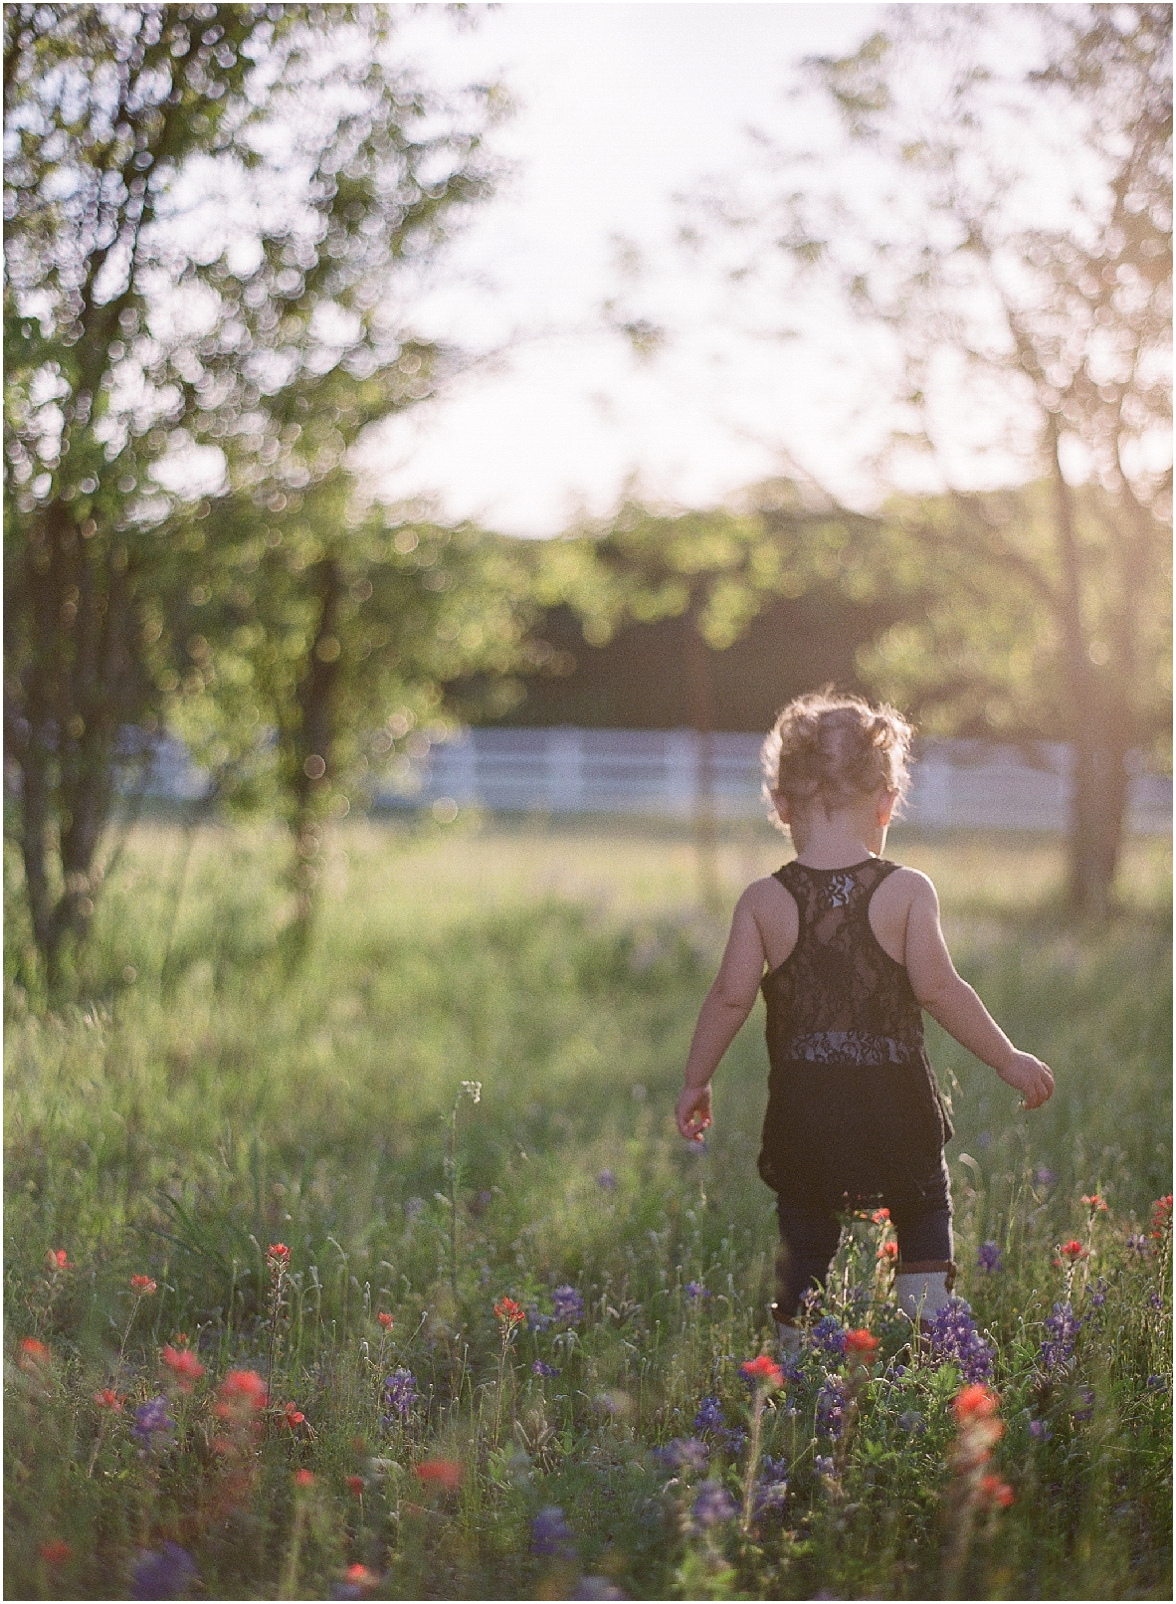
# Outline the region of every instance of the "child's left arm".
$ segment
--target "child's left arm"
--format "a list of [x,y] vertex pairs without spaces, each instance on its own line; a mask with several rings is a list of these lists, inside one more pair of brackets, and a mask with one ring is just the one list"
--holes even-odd
[[683,1090],[675,1107],[679,1133],[688,1140],[700,1143],[712,1121],[710,1082],[716,1068],[754,1005],[764,970],[765,956],[761,933],[753,911],[754,886],[743,893],[734,912],[731,929],[719,972],[702,1005],[686,1064]]

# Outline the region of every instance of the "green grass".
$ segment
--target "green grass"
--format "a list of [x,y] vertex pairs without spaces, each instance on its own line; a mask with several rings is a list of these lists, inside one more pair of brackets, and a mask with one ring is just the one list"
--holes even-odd
[[[103,897],[84,975],[89,1002],[53,1014],[33,1011],[23,993],[20,908],[9,915],[6,1114],[9,1597],[125,1597],[136,1558],[171,1539],[192,1553],[206,1598],[324,1597],[354,1562],[379,1576],[372,1597],[573,1597],[582,1572],[636,1597],[939,1597],[963,1517],[949,1499],[954,1367],[894,1366],[904,1335],[870,1287],[878,1230],[860,1221],[847,1234],[827,1300],[831,1313],[877,1330],[885,1359],[824,1479],[815,1474],[814,1408],[826,1372],[816,1351],[765,1420],[765,1450],[791,1466],[782,1512],[690,1534],[693,1489],[652,1451],[690,1433],[701,1397],[719,1397],[732,1427],[748,1421],[737,1365],[765,1344],[774,1219],[754,1167],[766,1072],[758,1012],[736,1041],[717,1079],[716,1127],[706,1155],[683,1149],[670,1118],[690,1029],[722,944],[723,921],[695,910],[692,848],[675,831],[470,824],[442,832],[356,823],[332,840],[318,929],[302,972],[287,983],[274,948],[283,917],[281,837],[265,831],[139,827]],[[992,1343],[1006,1430],[995,1459],[1017,1502],[980,1518],[954,1585],[966,1597],[1170,1597],[1169,1247],[1128,1248],[1170,1183],[1170,856],[1165,843],[1133,843],[1120,883],[1121,912],[1106,930],[1078,932],[1059,919],[1060,845],[1044,838],[926,839],[895,833],[890,852],[936,878],[957,963],[1016,1041],[1053,1065],[1059,1090],[1045,1110],[1025,1116],[1012,1092],[938,1031],[929,1043],[958,1131],[950,1150],[962,1292]],[[182,1329],[207,1370],[190,1395],[171,1389],[172,1445],[145,1457],[128,1431],[128,1414],[164,1387],[159,1347]],[[232,1368],[269,1373],[274,1405],[292,1400],[307,1419],[296,1429],[219,1429],[211,1400]],[[504,1294],[547,1311],[560,1284],[583,1293],[583,1321],[501,1342],[491,1304]],[[717,867],[725,901],[788,854],[768,830],[729,834]],[[1068,1292],[1083,1322],[1072,1363],[1052,1372],[1040,1361],[1043,1321]],[[411,1370],[422,1395],[406,1421],[382,1428],[381,1380],[398,1365]],[[530,1521],[547,1505],[560,1505],[574,1534],[574,1553],[532,1554]],[[413,1466],[438,1456],[463,1466],[459,1491],[428,1490]],[[739,1496],[747,1459],[712,1444],[711,1473]],[[291,1273],[276,1315],[265,1247],[288,1244]],[[108,1385],[129,1396],[124,1414],[107,1420],[91,1395]],[[982,1275],[975,1250],[986,1239],[1001,1243],[1004,1269]],[[1090,1249],[1069,1271],[1052,1262],[1070,1237]],[[159,1284],[140,1304],[128,1331],[136,1272]],[[44,1254],[59,1247],[76,1268],[50,1275]],[[45,1365],[18,1351],[25,1335],[48,1345]],[[1111,1207],[1094,1218],[1080,1197],[1098,1190]],[[41,1557],[54,1540],[70,1545],[67,1560]]]

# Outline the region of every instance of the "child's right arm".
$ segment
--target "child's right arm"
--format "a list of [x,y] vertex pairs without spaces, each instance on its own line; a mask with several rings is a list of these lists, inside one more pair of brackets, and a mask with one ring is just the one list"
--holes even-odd
[[1026,1109],[1038,1108],[1048,1100],[1054,1090],[1054,1078],[1048,1066],[1032,1055],[1017,1050],[986,1009],[976,992],[956,972],[941,932],[937,894],[931,882],[920,874],[908,912],[905,947],[906,967],[914,993],[921,1006],[964,1047],[993,1068],[1000,1077],[1022,1093]]

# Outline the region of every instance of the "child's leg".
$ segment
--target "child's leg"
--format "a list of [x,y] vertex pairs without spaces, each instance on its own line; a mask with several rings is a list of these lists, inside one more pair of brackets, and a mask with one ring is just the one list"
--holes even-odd
[[896,1272],[895,1295],[900,1308],[910,1319],[928,1323],[949,1302],[956,1269],[953,1259],[952,1220],[950,1201],[948,1196],[944,1202],[937,1199],[917,1209],[891,1208],[891,1219],[898,1237],[899,1259]]
[[776,1205],[781,1238],[776,1260],[777,1295],[771,1310],[784,1346],[794,1352],[799,1350],[799,1329],[794,1323],[802,1294],[812,1285],[822,1286],[839,1245],[841,1228],[839,1220],[831,1213],[795,1206],[780,1199]]

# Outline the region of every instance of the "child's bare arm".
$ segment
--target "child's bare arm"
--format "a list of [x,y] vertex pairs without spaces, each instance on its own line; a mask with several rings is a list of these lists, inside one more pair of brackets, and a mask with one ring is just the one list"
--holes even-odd
[[711,1121],[711,1079],[721,1059],[750,1012],[757,995],[765,961],[762,937],[752,909],[753,888],[748,889],[737,904],[721,966],[702,1006],[686,1064],[683,1090],[677,1102],[676,1115],[679,1131],[688,1140],[700,1142]]
[[921,875],[908,912],[905,950],[906,966],[914,993],[919,1002],[953,1037],[1023,1095],[1026,1109],[1038,1108],[1052,1095],[1055,1080],[1049,1068],[1034,1056],[1017,1050],[989,1013],[975,991],[956,972],[941,931],[937,894],[931,882]]

